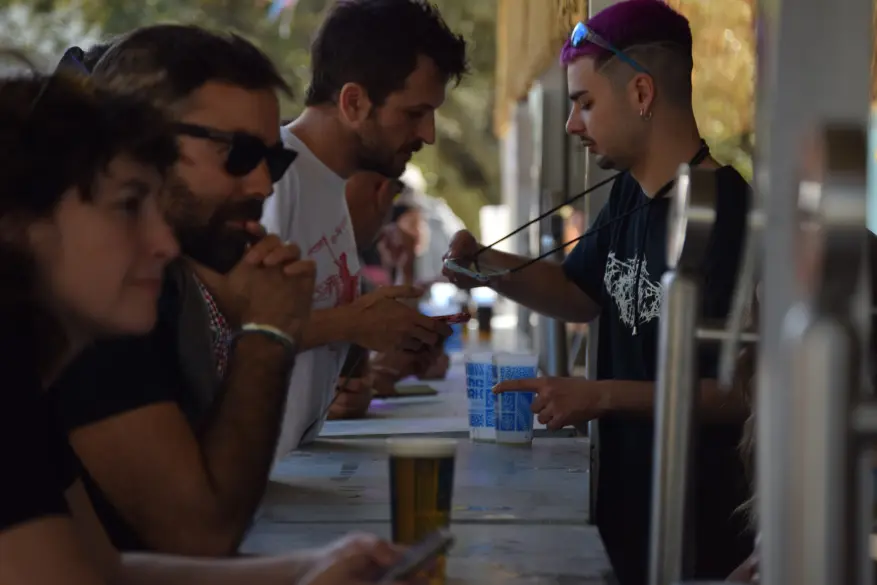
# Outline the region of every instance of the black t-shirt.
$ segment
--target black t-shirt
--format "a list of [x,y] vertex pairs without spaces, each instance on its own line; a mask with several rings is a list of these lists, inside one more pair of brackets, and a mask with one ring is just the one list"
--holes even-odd
[[[589,230],[595,234],[582,239],[564,262],[565,275],[600,305],[597,375],[599,379],[654,381],[657,375],[658,327],[662,298],[661,278],[667,270],[666,240],[669,197],[650,201],[632,176],[623,173],[614,183],[609,200]],[[622,585],[644,583],[647,577],[654,430],[653,417],[615,413],[600,419],[599,472],[595,519]],[[696,578],[725,578],[751,551],[751,540],[747,535],[744,518],[734,512],[749,494],[738,449],[743,424],[702,424],[698,435],[693,499],[696,526],[687,535],[694,544]],[[725,318],[729,312],[740,256],[751,192],[748,183],[730,166],[716,170],[719,207],[704,270],[702,289],[703,318]],[[699,352],[699,374],[702,379],[716,378],[718,347],[704,347]]]
[[[160,301],[157,325],[149,335],[98,341],[79,356],[52,387],[51,394],[60,421],[67,432],[136,409],[163,402],[174,402],[181,406],[185,414],[194,416],[191,396],[187,391],[177,353],[177,336],[179,317],[179,298],[173,279],[166,278]],[[83,465],[82,478],[95,510],[112,542],[120,550],[143,550],[145,545],[101,490]]]
[[0,390],[0,468],[2,472],[0,506],[0,532],[17,525],[48,516],[69,515],[63,493],[76,481],[78,469],[64,433],[54,415],[47,396],[43,392],[37,376],[10,375],[7,368],[0,366],[3,370],[3,386]]

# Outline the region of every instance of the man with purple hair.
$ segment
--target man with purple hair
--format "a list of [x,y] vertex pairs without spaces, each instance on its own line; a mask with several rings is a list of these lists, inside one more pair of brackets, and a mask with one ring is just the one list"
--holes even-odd
[[[703,318],[724,319],[728,314],[739,261],[751,188],[736,170],[715,161],[701,138],[692,109],[692,36],[686,19],[659,0],[627,0],[609,7],[575,28],[560,57],[567,72],[571,111],[565,129],[589,148],[601,167],[623,171],[614,183],[608,202],[562,265],[543,260],[488,283],[501,294],[536,311],[569,322],[588,322],[599,318],[597,379],[545,378],[501,383],[495,391],[537,391],[532,410],[552,429],[600,418],[600,469],[595,518],[621,585],[641,585],[647,581],[651,507],[654,393],[657,370],[659,317],[664,293],[659,279],[667,269],[666,236],[669,201],[677,168],[684,163],[714,171],[720,207],[707,259],[701,305]],[[745,521],[734,513],[747,496],[745,476],[737,449],[748,405],[741,395],[721,393],[716,384],[717,349],[709,348],[699,356],[701,426],[697,437],[696,470],[693,483],[693,522],[686,535],[695,544],[686,577],[723,579],[751,552],[751,539],[746,536]],[[468,232],[459,232],[451,244],[448,256],[462,263],[478,255],[478,265],[516,269],[528,259],[481,247]],[[445,275],[464,288],[483,284],[448,268]]]

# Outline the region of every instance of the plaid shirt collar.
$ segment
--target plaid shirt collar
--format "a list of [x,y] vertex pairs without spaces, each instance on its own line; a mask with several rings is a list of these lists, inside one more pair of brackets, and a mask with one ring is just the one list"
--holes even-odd
[[218,375],[221,379],[224,377],[228,361],[231,337],[231,330],[226,319],[218,307],[212,295],[201,281],[196,276],[195,280],[198,286],[207,308],[211,333],[211,338],[214,356]]

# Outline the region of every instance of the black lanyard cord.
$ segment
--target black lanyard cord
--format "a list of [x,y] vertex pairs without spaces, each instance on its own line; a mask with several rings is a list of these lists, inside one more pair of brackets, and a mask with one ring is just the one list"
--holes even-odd
[[625,213],[573,239],[534,258],[533,258],[510,270],[509,273],[520,271],[539,261],[548,257],[576,242],[599,232],[637,212],[651,204],[655,200],[650,200],[647,202],[637,206]]
[[[600,226],[596,226],[585,233],[509,270],[508,274],[518,272],[560,251],[586,237],[594,235],[661,199],[671,190],[675,182],[675,177],[662,187],[652,198],[605,223]],[[496,245],[570,203],[613,181],[624,173],[619,173],[600,182],[549,210],[486,247],[481,248],[474,256],[472,261],[478,271],[477,256]],[[700,148],[695,155],[689,162],[689,166],[695,166],[703,162],[709,155],[710,151],[706,142],[702,140]]]
[[[647,241],[648,230],[650,225],[651,213],[646,216],[645,224],[640,239],[634,252],[634,260],[636,263],[636,274],[634,282],[634,308],[632,335],[636,336],[638,332],[638,326],[640,319],[639,309],[640,295],[640,282],[642,265],[645,261],[645,245]],[[697,166],[709,156],[709,148],[705,141],[701,140],[701,147],[694,156],[688,163],[690,167]],[[647,204],[651,203],[660,199],[664,198],[676,182],[674,178],[662,187]],[[642,258],[638,258],[641,254]]]
[[[581,198],[595,190],[613,181],[624,173],[618,173],[610,177],[569,198],[535,218],[525,223],[493,243],[480,249],[475,255],[476,257],[486,250],[490,249],[509,238],[519,233],[533,224],[549,216],[553,213]],[[568,244],[576,241],[575,239]]]

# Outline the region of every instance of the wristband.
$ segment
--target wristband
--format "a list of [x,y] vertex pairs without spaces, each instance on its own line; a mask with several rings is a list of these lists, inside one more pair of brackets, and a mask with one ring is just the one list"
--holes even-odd
[[270,325],[257,323],[245,323],[233,338],[235,340],[240,337],[249,334],[259,334],[279,343],[283,346],[289,356],[291,357],[296,355],[298,347],[296,341],[290,336],[281,330]]

